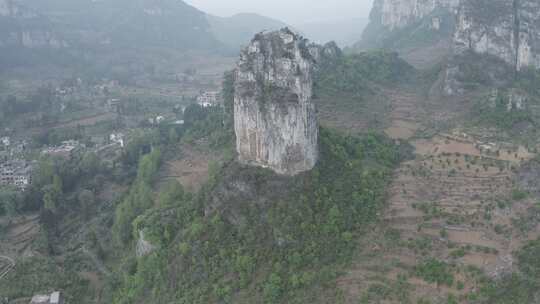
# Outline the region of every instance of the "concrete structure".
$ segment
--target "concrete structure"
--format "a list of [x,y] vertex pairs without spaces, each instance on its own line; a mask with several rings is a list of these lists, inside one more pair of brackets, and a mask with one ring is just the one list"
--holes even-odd
[[82,147],[84,146],[77,141],[75,140],[69,140],[67,141],[63,141],[60,146],[50,147],[45,148],[42,152],[42,154],[44,154],[52,156],[58,156],[66,158],[71,157],[73,152],[78,148]]
[[123,148],[124,146],[124,134],[122,133],[112,133],[110,136],[110,141],[119,145]]
[[59,291],[55,291],[49,295],[35,295],[32,299],[30,303],[31,304],[65,304],[62,294]]
[[24,190],[31,184],[32,180],[32,166],[24,160],[12,160],[8,161],[0,162],[0,186],[11,186],[15,187],[20,190]]
[[197,98],[197,103],[201,106],[206,108],[207,107],[218,105],[220,100],[220,93],[216,91],[208,91],[200,94]]

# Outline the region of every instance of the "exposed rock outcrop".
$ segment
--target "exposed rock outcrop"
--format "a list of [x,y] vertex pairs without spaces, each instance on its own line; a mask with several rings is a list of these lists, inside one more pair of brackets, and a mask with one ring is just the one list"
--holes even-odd
[[454,38],[454,54],[460,54],[469,50],[479,53],[493,55],[503,60],[518,71],[529,66],[540,68],[540,3],[535,0],[492,0],[488,1],[461,1]]
[[[411,33],[400,33],[398,38],[391,35],[405,28],[415,33],[421,28],[425,29],[427,25],[433,30],[449,30],[450,36],[443,35],[439,38],[448,39],[452,46],[453,54],[458,56],[470,51],[494,56],[502,60],[512,67],[517,71],[527,67],[540,68],[540,2],[536,0],[376,0],[371,15],[371,22],[366,31],[377,32],[382,32],[383,38],[371,39],[373,41],[390,37],[401,39],[410,35],[412,39],[418,38]],[[444,16],[443,11],[450,14],[454,22],[444,23],[440,16]]]
[[318,128],[315,105],[312,101],[312,71],[314,60],[311,54],[306,40],[286,28],[275,32],[257,34],[246,49],[242,51],[236,72],[235,82],[234,119],[238,157],[241,163],[249,164],[269,168],[280,174],[293,175],[312,169],[316,165],[318,154]]
[[11,0],[0,0],[0,17],[23,18],[28,19],[37,17],[37,14],[32,11],[20,6],[13,1]]
[[375,0],[370,23],[363,35],[363,42],[359,44],[358,48],[381,47],[396,50],[410,63],[419,68],[428,68],[447,60],[447,68],[441,75],[442,91],[447,95],[458,95],[478,86],[497,87],[510,87],[516,73],[529,68],[540,69],[540,2],[536,0]]
[[139,235],[136,246],[136,256],[138,257],[142,257],[148,255],[158,248],[152,244],[148,241],[145,238],[144,232],[141,230],[139,230]]
[[370,16],[370,21],[362,35],[362,40],[355,45],[355,49],[360,50],[379,48],[388,49],[399,52],[404,59],[417,68],[429,68],[437,64],[451,52],[450,47],[454,28],[456,11],[459,6],[459,0],[375,0]]
[[[439,9],[455,10],[459,5],[459,0],[375,0],[371,17],[371,22],[377,22],[388,30],[400,29],[418,21]],[[438,28],[440,25],[440,19],[433,20],[434,27]]]
[[[453,38],[453,60],[451,60],[446,72],[444,90],[447,95],[461,94],[465,91],[466,84],[460,81],[460,76],[465,69],[455,62],[470,62],[466,65],[478,65],[477,61],[472,63],[470,53],[491,57],[483,67],[474,67],[481,70],[484,78],[488,80],[483,82],[492,86],[505,86],[511,83],[513,74],[527,68],[540,69],[540,3],[535,0],[497,0],[483,1],[461,0]],[[509,72],[505,73],[503,69],[504,64]],[[494,61],[499,59],[500,65]]]
[[341,57],[343,52],[336,43],[332,41],[325,44],[326,45],[313,44],[309,45],[309,51],[317,66],[326,62],[334,60]]
[[4,27],[0,32],[0,46],[16,46],[30,48],[40,48],[45,47],[58,48],[67,46],[67,43],[60,38],[50,30],[50,24],[48,19],[39,15],[32,10],[18,4],[11,0],[0,0],[0,21]]

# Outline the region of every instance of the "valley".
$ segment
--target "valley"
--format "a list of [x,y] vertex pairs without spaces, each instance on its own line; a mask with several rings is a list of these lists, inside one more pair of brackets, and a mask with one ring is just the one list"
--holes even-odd
[[[431,126],[439,125],[433,119],[446,116],[443,112],[432,112],[426,115],[427,103],[422,94],[416,95],[401,91],[389,92],[387,99],[391,100],[386,132],[388,136],[397,140],[410,142],[414,150],[413,160],[404,161],[394,173],[393,182],[389,189],[387,206],[379,224],[373,227],[373,232],[359,243],[359,250],[353,259],[353,265],[336,283],[344,291],[345,303],[378,303],[422,303],[433,300],[443,302],[452,297],[461,302],[482,288],[478,271],[495,280],[517,270],[513,255],[528,242],[540,238],[540,223],[535,221],[523,223],[538,206],[535,197],[530,197],[521,187],[519,177],[524,165],[536,157],[536,147],[528,148],[515,144],[500,142],[483,142],[466,133],[465,129],[429,130]],[[447,265],[453,283],[428,282],[417,274],[417,266],[428,258]]]
[[66,304],[210,303],[269,304],[331,303],[345,304],[540,304],[540,44],[540,5],[533,0],[436,0],[432,1],[374,0],[369,20],[360,18],[329,23],[298,20],[305,34],[279,20],[248,12],[220,18],[178,0],[45,1],[0,0],[0,245],[0,304],[51,304],[57,295]]

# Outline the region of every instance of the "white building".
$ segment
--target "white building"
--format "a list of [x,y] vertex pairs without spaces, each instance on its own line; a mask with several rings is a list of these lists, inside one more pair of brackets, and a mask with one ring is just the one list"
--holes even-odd
[[218,104],[220,97],[220,93],[217,91],[208,91],[200,94],[197,98],[197,103],[204,108],[216,105]]
[[4,146],[9,147],[11,142],[10,137],[1,137],[0,140],[0,144],[1,142]]
[[112,133],[109,138],[112,143],[115,143],[119,145],[123,148],[124,146],[124,134],[122,133]]

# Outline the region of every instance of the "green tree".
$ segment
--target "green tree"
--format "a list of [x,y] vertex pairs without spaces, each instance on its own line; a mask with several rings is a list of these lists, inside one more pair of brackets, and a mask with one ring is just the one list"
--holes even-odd
[[171,128],[169,131],[168,137],[169,143],[174,144],[178,142],[179,140],[179,136],[175,128]]
[[92,209],[95,204],[95,196],[94,192],[85,189],[80,192],[78,196],[78,201],[81,208],[82,215],[85,220],[87,220],[90,218],[91,212]]
[[99,159],[97,155],[95,153],[91,152],[85,154],[81,162],[81,168],[84,173],[88,175],[93,175],[99,172],[101,164]]
[[3,212],[2,211],[9,217],[16,215],[18,207],[18,203],[20,198],[16,190],[16,189],[5,187],[7,188],[0,188],[0,212]]

